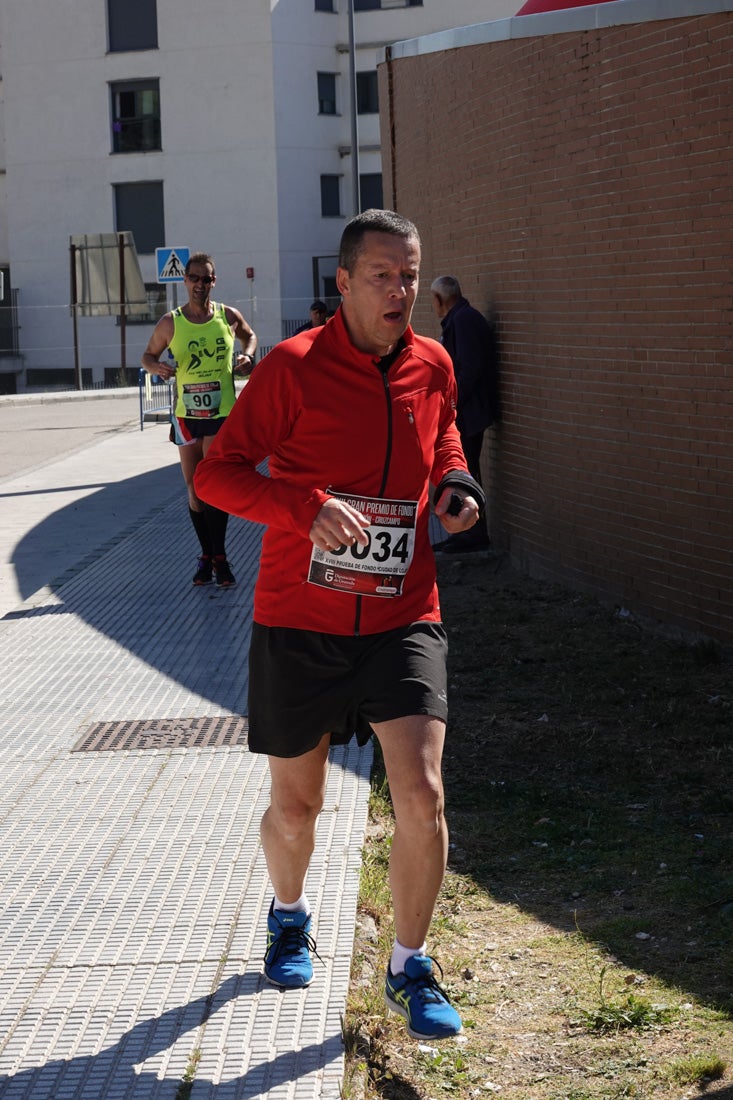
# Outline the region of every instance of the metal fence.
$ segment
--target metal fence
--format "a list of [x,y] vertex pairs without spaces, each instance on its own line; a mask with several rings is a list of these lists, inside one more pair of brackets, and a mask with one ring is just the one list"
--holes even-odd
[[146,422],[164,422],[170,419],[173,411],[174,391],[174,383],[162,380],[157,375],[152,376],[142,368],[139,371],[139,388],[140,430],[142,431]]
[[[164,422],[171,419],[176,398],[175,379],[166,382],[156,375],[152,376],[141,367],[138,372],[139,403],[140,411],[140,430],[142,431],[146,422]],[[259,361],[271,350],[273,345],[265,345],[257,349],[257,360]]]

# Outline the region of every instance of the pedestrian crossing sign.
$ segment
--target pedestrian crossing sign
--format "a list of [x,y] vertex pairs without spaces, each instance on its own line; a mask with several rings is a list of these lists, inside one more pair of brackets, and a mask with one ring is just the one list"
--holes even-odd
[[178,283],[184,281],[185,267],[190,257],[190,249],[186,247],[161,247],[156,249],[157,279],[158,283]]

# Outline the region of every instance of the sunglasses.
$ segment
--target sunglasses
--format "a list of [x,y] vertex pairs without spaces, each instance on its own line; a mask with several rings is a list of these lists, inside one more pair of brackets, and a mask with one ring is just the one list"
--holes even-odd
[[202,275],[190,273],[185,277],[194,284],[196,284],[200,282],[205,285],[210,285],[213,281],[214,276],[208,275]]

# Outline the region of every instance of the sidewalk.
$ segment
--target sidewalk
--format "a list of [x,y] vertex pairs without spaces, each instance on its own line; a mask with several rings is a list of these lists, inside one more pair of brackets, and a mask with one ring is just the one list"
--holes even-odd
[[[267,764],[246,750],[247,647],[260,529],[232,518],[228,550],[239,584],[232,592],[190,585],[196,555],[175,451],[162,424],[139,429],[136,406],[121,398],[101,437],[71,438],[81,422],[99,428],[103,407],[58,400],[47,424],[45,407],[0,398],[0,435],[12,433],[20,416],[18,458],[0,474],[0,524],[2,687],[0,698],[0,898],[0,1097],[4,1100],[180,1100],[182,1082],[193,1080],[190,1099],[338,1100],[343,1069],[341,1021],[348,985],[372,751],[349,746],[334,752],[307,892],[316,905],[316,937],[323,964],[315,960],[315,981],[308,990],[282,992],[263,982],[261,970],[269,886],[258,838],[258,822],[267,802]],[[32,432],[46,433],[46,454],[27,438]]]

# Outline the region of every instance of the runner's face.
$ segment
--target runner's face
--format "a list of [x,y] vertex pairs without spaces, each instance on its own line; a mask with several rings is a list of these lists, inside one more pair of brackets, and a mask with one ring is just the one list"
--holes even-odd
[[384,232],[370,231],[363,236],[362,247],[351,274],[344,268],[337,268],[337,285],[343,301],[343,315],[351,340],[358,349],[369,354],[381,356],[388,354],[404,333],[409,323],[417,292],[420,260],[420,246],[415,238],[404,239]]
[[212,288],[216,280],[211,263],[191,263],[186,278],[186,285],[189,297],[189,302],[199,308],[205,307],[208,303]]

